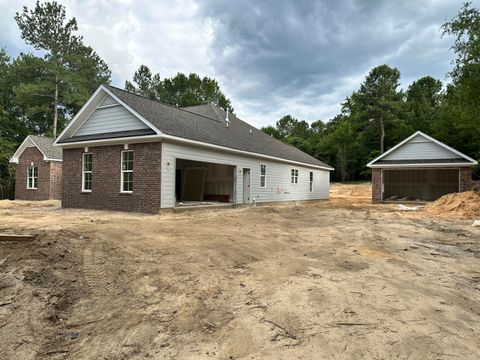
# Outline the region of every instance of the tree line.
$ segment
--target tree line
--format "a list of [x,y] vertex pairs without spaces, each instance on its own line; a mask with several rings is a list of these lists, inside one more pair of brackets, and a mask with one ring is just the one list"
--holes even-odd
[[[336,169],[333,178],[341,181],[365,179],[369,177],[366,163],[416,130],[423,131],[475,158],[480,158],[480,96],[480,12],[469,3],[465,3],[456,16],[442,26],[443,34],[454,36],[452,48],[455,55],[448,85],[429,76],[418,79],[405,90],[400,89],[400,71],[387,65],[378,66],[371,70],[358,90],[354,92],[343,102],[340,114],[327,121],[318,120],[311,123],[299,120],[290,115],[283,116],[274,126],[266,126],[263,131],[281,140],[333,165]],[[7,162],[28,134],[56,136],[72,118],[100,84],[110,84],[111,71],[103,59],[83,40],[75,18],[67,18],[64,6],[54,1],[42,3],[38,1],[32,9],[24,7],[15,16],[22,38],[36,52],[22,53],[14,59],[8,56],[5,48],[0,48],[0,198],[13,198],[14,168]],[[212,103],[234,112],[232,102],[224,95],[215,79],[192,73],[187,75],[180,73],[170,78],[161,78],[160,74],[153,74],[146,65],[141,65],[131,80],[124,83],[126,90],[179,107]]]
[[[454,40],[452,47],[455,57],[452,70],[447,74],[450,81],[446,84],[430,76],[423,77],[415,81],[404,91],[400,86],[400,71],[387,65],[381,65],[370,70],[359,89],[355,91],[342,103],[341,112],[332,119],[326,122],[320,120],[310,123],[299,120],[290,115],[283,116],[274,126],[263,127],[263,131],[314,156],[323,160],[335,167],[334,179],[342,181],[368,179],[371,172],[365,167],[367,163],[417,130],[424,132],[476,159],[480,157],[480,12],[469,3],[465,3],[456,16],[442,26],[442,34],[452,36]],[[474,172],[475,178],[480,179],[480,171],[478,167]]]

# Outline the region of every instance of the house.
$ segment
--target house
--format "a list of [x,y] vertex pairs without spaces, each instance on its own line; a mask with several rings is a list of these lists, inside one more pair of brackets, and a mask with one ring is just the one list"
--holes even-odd
[[378,203],[385,201],[433,201],[446,194],[456,192],[461,192],[470,190],[472,182],[472,167],[479,163],[475,160],[437,140],[421,132],[418,131],[366,165],[372,169],[372,203]]
[[55,144],[63,149],[64,169],[63,206],[69,208],[86,208],[157,213],[161,210],[197,204],[220,204],[234,205],[267,202],[327,199],[329,195],[329,172],[334,169],[323,162],[293,147],[280,142],[236,117],[213,105],[206,105],[183,108],[177,108],[110,86],[101,85],[56,140]]
[[15,198],[21,200],[36,200],[61,199],[62,195],[62,149],[52,145],[55,139],[47,137],[28,135],[16,151],[9,162],[16,164]]

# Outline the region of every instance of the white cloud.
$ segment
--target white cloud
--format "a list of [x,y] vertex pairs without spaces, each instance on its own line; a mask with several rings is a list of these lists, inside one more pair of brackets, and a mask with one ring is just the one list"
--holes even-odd
[[[224,92],[232,99],[237,115],[258,126],[275,123],[281,116],[288,114],[310,121],[319,119],[327,120],[339,112],[341,102],[358,88],[364,77],[372,67],[384,63],[398,67],[402,74],[402,86],[406,87],[412,81],[422,76],[431,75],[443,80],[453,56],[448,50],[452,39],[441,39],[440,24],[454,16],[461,4],[446,0],[428,0],[419,7],[417,0],[406,0],[402,2],[356,0],[284,2],[273,0],[239,0],[228,2],[217,0],[168,0],[161,1],[135,0],[60,0],[67,8],[68,16],[75,16],[86,43],[92,46],[111,68],[113,84],[122,88],[125,80],[131,79],[135,70],[142,64],[148,65],[152,71],[164,77],[172,76],[179,72],[194,72],[216,78]],[[34,0],[0,0],[0,46],[6,46],[9,53],[15,56],[21,51],[32,51],[20,38],[20,33],[13,18],[16,11],[21,11],[23,5],[34,6]]]

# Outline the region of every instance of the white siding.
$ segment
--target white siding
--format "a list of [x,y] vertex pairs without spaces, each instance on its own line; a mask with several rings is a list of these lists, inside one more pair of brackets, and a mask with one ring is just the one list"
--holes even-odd
[[100,106],[106,106],[118,104],[116,100],[115,100],[110,96],[106,96],[106,97],[103,101]]
[[77,136],[120,131],[127,131],[148,128],[148,126],[136,117],[129,111],[121,105],[117,106],[113,106],[104,108],[97,108],[92,114],[78,130],[75,134]]
[[[236,203],[241,204],[243,200],[243,173],[239,172],[245,168],[251,168],[251,198],[259,202],[298,200],[327,199],[329,195],[329,171],[300,166],[254,157],[238,155],[231,153],[164,141],[162,147],[161,208],[171,208],[175,206],[175,158],[231,165],[236,166]],[[260,188],[260,164],[267,164],[266,188]],[[299,170],[298,183],[292,185],[290,176],[292,167]],[[314,174],[313,193],[309,189],[309,174],[312,170]]]
[[458,158],[459,156],[449,150],[430,140],[418,134],[409,141],[381,159],[384,160],[414,160],[437,159],[441,159]]

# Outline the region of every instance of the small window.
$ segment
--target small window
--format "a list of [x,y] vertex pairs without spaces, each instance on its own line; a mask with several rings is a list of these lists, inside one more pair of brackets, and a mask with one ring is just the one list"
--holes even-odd
[[133,151],[122,151],[122,155],[121,178],[121,192],[133,192]]
[[265,188],[266,186],[266,166],[265,164],[261,164],[260,167],[260,186],[261,188]]
[[310,192],[313,192],[313,172],[310,172],[310,179],[309,177],[310,181]]
[[37,189],[38,181],[38,167],[36,166],[29,166],[27,170],[27,189]]
[[298,169],[291,169],[291,183],[293,184],[297,184],[298,182]]
[[92,154],[90,153],[85,153],[83,154],[82,177],[82,191],[85,192],[91,192],[92,190]]

